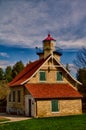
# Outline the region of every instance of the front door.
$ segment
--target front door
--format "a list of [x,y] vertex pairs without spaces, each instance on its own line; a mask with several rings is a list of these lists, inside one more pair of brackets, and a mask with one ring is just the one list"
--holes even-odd
[[31,117],[31,99],[29,99],[29,117]]

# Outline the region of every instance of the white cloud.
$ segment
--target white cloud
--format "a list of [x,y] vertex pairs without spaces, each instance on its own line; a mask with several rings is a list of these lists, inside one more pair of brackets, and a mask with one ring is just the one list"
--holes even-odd
[[[82,0],[63,0],[59,1],[55,0],[54,1],[50,0],[44,1],[45,0],[40,0],[39,2],[35,0],[34,1],[28,0],[30,1],[25,0],[21,0],[17,1],[18,0],[13,1],[7,0],[8,1],[3,0],[0,6],[0,39],[4,41],[6,41],[1,43],[0,44],[4,44],[6,43],[10,45],[19,45],[25,47],[41,46],[41,43],[40,43],[47,34],[49,30],[50,31],[60,44],[60,42],[63,46],[72,47],[80,47],[86,44],[86,29],[83,27],[82,29],[82,25],[86,26],[86,21],[84,21],[84,20],[86,16],[86,9],[85,5],[86,1],[84,0],[81,1],[83,2],[79,2]],[[84,32],[84,36],[80,37],[82,38],[80,39],[76,37],[80,35],[81,34],[77,34],[81,32],[82,35]],[[78,28],[80,28],[80,32],[76,32]],[[63,39],[68,39],[68,41],[67,41]],[[76,41],[73,40],[77,39],[76,40]],[[81,29],[80,27],[81,25]]]
[[9,57],[9,55],[8,54],[4,52],[0,52],[0,56],[3,57]]
[[78,49],[76,48],[86,47],[86,39],[82,38],[84,39],[71,40],[65,41],[59,41],[57,44],[57,46],[64,48],[74,48]]

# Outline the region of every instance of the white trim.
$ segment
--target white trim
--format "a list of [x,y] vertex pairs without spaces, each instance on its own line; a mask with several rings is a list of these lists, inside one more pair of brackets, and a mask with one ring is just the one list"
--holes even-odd
[[[82,83],[80,83],[79,81],[75,79],[66,69],[63,64],[60,63],[59,60],[55,58],[54,56],[50,55],[49,58],[35,71],[34,74],[31,75],[31,77],[30,77],[28,79],[22,82],[21,85],[23,85],[25,83],[29,80],[40,70],[40,68],[51,58],[55,59],[56,61],[60,65],[59,67],[62,67],[64,69],[64,71],[66,71],[67,74],[76,82],[80,85],[82,85]],[[58,66],[57,67],[58,67]]]
[[31,117],[34,117],[35,115],[35,102],[34,98],[30,95],[25,95],[25,114],[26,116],[30,116],[29,113],[29,102],[28,102],[30,98],[31,102]]
[[35,71],[34,74],[30,75],[32,76],[28,78],[28,79],[21,83],[21,85],[22,85],[32,78],[40,69],[51,57],[53,55],[50,55],[48,59]]
[[67,71],[65,67],[64,68],[63,64],[61,64],[54,56],[54,58],[57,62],[67,73],[74,81],[81,85],[83,84],[81,83],[72,76],[69,72],[70,71]]

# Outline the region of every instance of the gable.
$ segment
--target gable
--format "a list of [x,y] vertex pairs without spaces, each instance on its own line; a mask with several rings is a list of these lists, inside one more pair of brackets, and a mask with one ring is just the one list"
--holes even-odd
[[66,76],[67,77],[69,77],[66,79],[70,79],[71,83],[73,83],[74,85],[74,83],[78,85],[82,85],[82,83],[81,83],[73,77],[70,73],[63,65],[64,64],[62,64],[58,61],[59,60],[54,57],[57,62],[60,66],[63,71],[65,72]]
[[[50,73],[51,69],[52,70],[52,74],[50,75],[48,74],[49,77],[46,78],[49,79],[48,82],[55,82],[56,76],[55,78],[56,74],[56,71],[63,71],[61,72],[65,75],[64,77],[66,78],[65,76],[67,76],[67,78],[75,84],[78,83],[76,84],[80,84],[80,82],[79,82],[70,75],[70,74],[58,60],[59,59],[57,59],[53,56],[51,55],[49,56],[45,59],[40,59],[32,63],[27,65],[22,72],[19,73],[21,74],[17,74],[19,75],[15,77],[12,82],[9,83],[9,87],[10,86],[22,85],[28,82],[29,81],[33,82],[33,76],[34,78],[36,74],[40,72],[38,71],[42,71],[44,70],[48,72],[46,73]],[[35,82],[37,82],[36,80]]]
[[29,80],[29,78],[31,78],[36,72],[40,67],[50,56],[49,56],[45,59],[40,59],[29,64],[14,78],[8,85],[10,86],[14,86],[23,84]]

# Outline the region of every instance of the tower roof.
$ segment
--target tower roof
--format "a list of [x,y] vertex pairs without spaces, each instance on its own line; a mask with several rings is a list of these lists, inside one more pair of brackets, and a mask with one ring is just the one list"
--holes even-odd
[[49,33],[48,35],[43,41],[43,42],[46,41],[52,41],[50,40],[56,41]]

